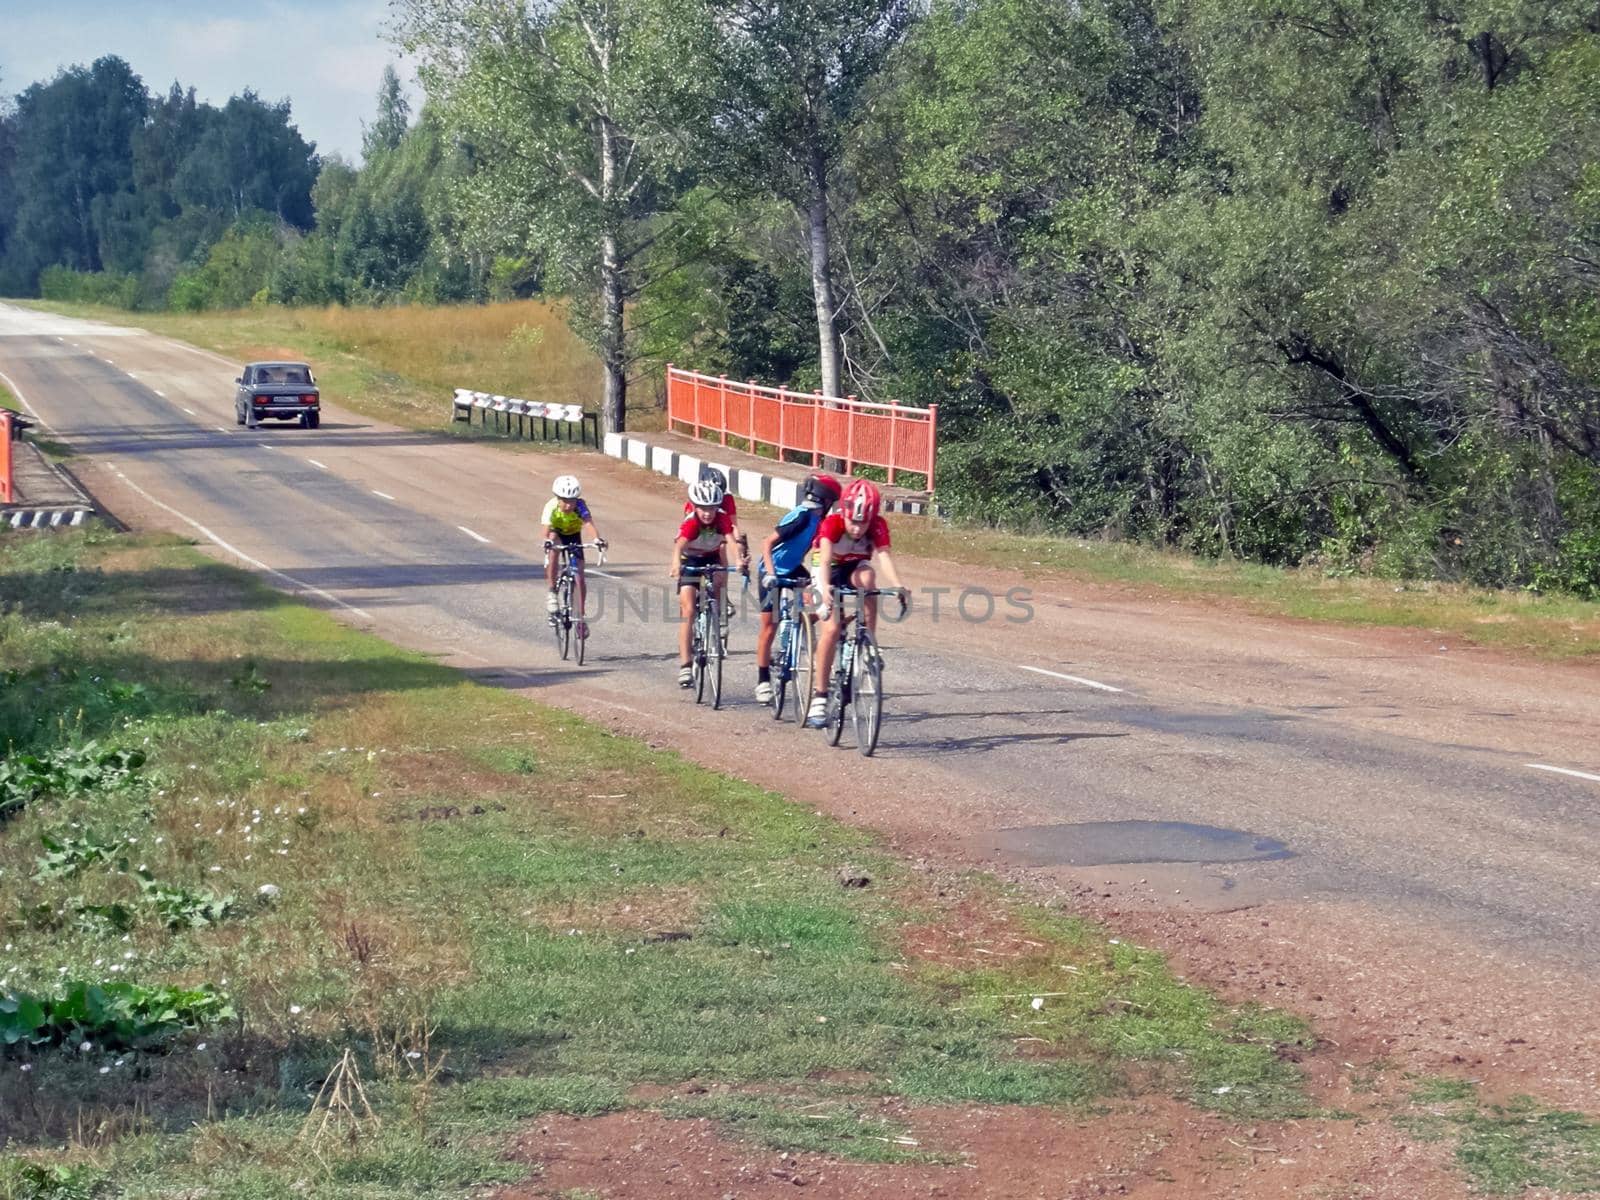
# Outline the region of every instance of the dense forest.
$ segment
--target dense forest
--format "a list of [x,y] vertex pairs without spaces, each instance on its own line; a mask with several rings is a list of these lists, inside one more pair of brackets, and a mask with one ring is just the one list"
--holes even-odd
[[245,93],[217,110],[177,88],[155,97],[115,58],[28,87],[0,121],[0,292],[103,298],[136,306],[445,302],[542,293],[562,296],[607,367],[607,420],[619,423],[627,388],[668,359],[714,372],[941,407],[941,500],[963,516],[1266,561],[1600,595],[1600,9],[1588,0],[538,0],[399,0],[392,35],[419,63],[426,101],[413,117],[392,74],[381,91],[359,166],[315,156],[282,107]]

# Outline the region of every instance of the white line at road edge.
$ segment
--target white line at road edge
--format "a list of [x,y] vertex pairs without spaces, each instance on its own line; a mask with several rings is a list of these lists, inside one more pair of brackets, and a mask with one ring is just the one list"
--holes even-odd
[[1600,783],[1600,775],[1593,774],[1544,764],[1526,763],[1526,767],[1533,769],[1565,775]]
[[1079,684],[1092,688],[1114,693],[1122,693],[1123,689],[1089,679],[1072,675],[1065,674],[1023,664],[1017,664],[1024,670]]
[[372,619],[369,613],[324,590],[299,580],[292,576],[257,560],[239,550],[196,521],[169,505],[161,501],[127,477],[119,468],[111,467],[125,484],[159,507],[177,517],[198,531],[206,538],[221,549],[260,571],[286,581],[299,590],[311,593],[339,607],[368,620]]
[[391,501],[396,501],[396,497],[374,489],[372,494]]
[[482,543],[489,543],[490,539],[466,527],[457,525],[457,528],[471,537]]
[[323,463],[317,460],[308,457],[307,461],[320,469],[327,470],[327,466]]
[[0,381],[4,382],[11,393],[15,395],[24,408],[35,420],[42,427],[49,431],[54,432],[48,422],[46,422],[10,377],[0,371]]

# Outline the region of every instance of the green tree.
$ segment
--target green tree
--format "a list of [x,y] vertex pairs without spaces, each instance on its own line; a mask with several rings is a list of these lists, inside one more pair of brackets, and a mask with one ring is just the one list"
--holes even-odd
[[721,164],[721,174],[730,186],[761,187],[794,205],[805,232],[804,242],[811,278],[822,392],[840,396],[841,364],[831,211],[847,136],[859,119],[870,83],[911,24],[918,7],[914,0],[701,0],[698,27],[688,40],[685,57],[704,60],[706,86],[699,91],[707,115],[692,123]]
[[236,219],[253,209],[270,213],[297,229],[308,230],[312,224],[311,190],[319,168],[313,145],[306,143],[292,123],[289,101],[267,103],[247,89],[220,110],[206,110],[203,132],[177,172],[174,191],[182,206],[210,208]]
[[369,162],[376,156],[399,147],[409,127],[410,108],[404,94],[398,74],[391,63],[385,67],[378,95],[378,111],[373,123],[363,128],[363,143],[364,157]]
[[680,145],[662,107],[670,59],[655,52],[662,9],[652,0],[464,0],[447,8],[420,0],[406,0],[401,6],[404,45],[423,59],[421,78],[448,129],[473,147],[475,169],[460,191],[471,239],[486,253],[534,257],[546,263],[555,282],[581,301],[573,310],[575,326],[596,344],[606,371],[601,415],[607,431],[625,426],[628,368],[632,356],[624,308],[638,286],[637,273],[671,195],[669,167]]
[[19,96],[14,120],[15,144],[12,174],[13,222],[7,241],[7,275],[25,291],[34,292],[40,269],[51,264],[95,272],[103,267],[103,239],[117,212],[109,201],[133,188],[133,142],[146,117],[147,98],[142,84],[122,59],[104,56],[87,69],[77,66],[61,72],[49,83],[34,83]]

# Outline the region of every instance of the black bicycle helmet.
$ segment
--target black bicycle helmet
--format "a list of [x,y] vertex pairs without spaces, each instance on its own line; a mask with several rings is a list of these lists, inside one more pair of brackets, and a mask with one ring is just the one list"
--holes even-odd
[[702,462],[699,468],[698,479],[702,481],[714,481],[726,494],[729,490],[729,483],[727,475],[720,469],[708,463]]

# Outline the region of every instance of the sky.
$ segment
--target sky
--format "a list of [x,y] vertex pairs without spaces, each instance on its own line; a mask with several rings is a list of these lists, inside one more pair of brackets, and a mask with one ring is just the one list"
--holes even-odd
[[334,153],[359,162],[362,121],[372,121],[384,65],[395,61],[416,110],[420,93],[398,48],[384,36],[390,12],[386,0],[266,0],[253,4],[192,0],[0,0],[0,93],[8,101],[32,83],[50,79],[61,68],[113,55],[123,58],[154,94],[164,94],[175,80],[196,89],[199,98],[219,107],[247,86],[267,101],[290,99],[293,125],[325,156]]

